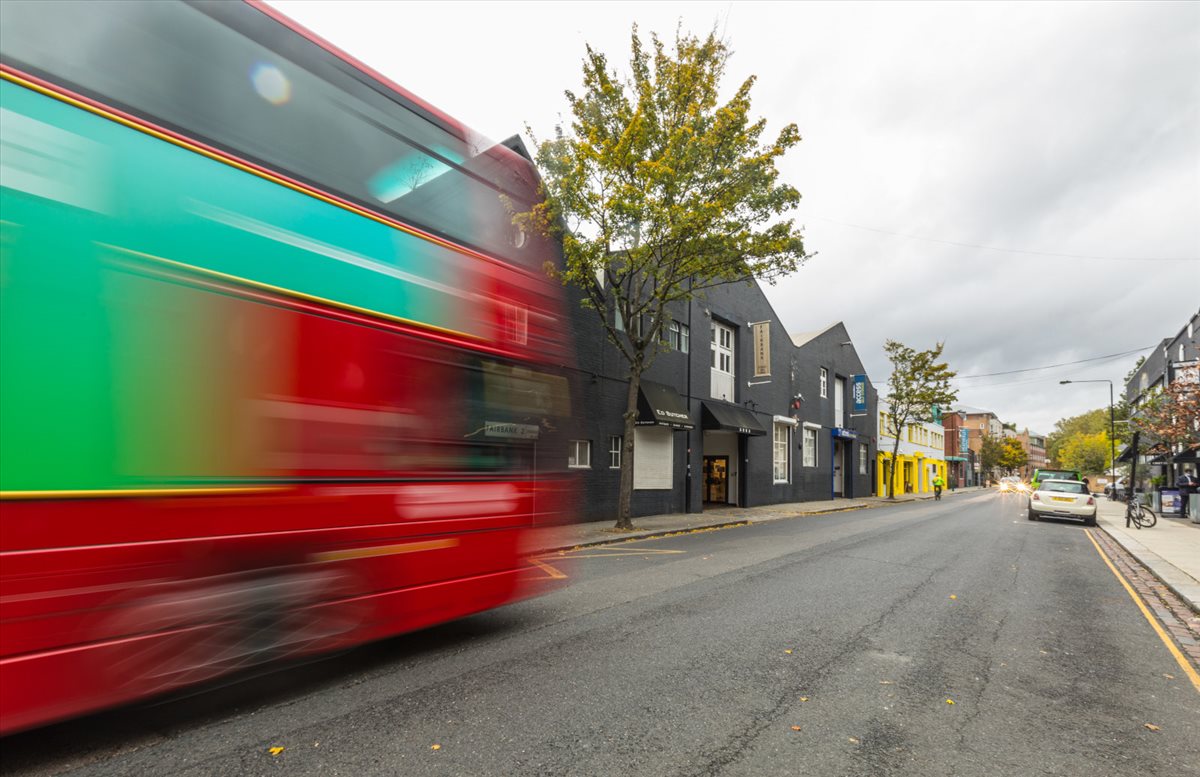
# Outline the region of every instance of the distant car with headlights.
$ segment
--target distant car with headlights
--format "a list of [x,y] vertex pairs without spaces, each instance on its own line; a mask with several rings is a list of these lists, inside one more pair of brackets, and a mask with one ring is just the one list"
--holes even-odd
[[1084,483],[1078,480],[1048,479],[1038,484],[1030,494],[1027,512],[1027,519],[1033,521],[1048,517],[1082,520],[1086,526],[1096,526],[1097,505],[1095,499]]
[[1013,476],[1008,476],[1001,478],[998,484],[1001,492],[1025,492],[1028,490],[1026,485],[1019,477]]

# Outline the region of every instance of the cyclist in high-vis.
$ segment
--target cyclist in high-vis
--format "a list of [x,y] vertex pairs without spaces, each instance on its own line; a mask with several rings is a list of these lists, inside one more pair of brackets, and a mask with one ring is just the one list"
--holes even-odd
[[936,474],[933,480],[933,484],[935,495],[935,500],[940,500],[944,482],[940,474]]

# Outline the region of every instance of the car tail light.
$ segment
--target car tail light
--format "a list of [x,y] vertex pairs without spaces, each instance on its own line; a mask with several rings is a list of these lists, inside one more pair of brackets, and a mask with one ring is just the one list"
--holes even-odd
[[1095,504],[1095,501],[1093,497],[1089,496],[1087,500],[1086,504],[1090,506]]
[[1031,496],[1031,501],[1041,501],[1037,492],[1034,492]]

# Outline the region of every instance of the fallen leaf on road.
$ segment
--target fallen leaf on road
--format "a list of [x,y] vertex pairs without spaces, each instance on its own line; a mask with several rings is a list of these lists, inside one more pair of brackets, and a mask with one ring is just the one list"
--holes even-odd
[[957,599],[957,596],[953,594],[952,593],[949,597],[950,599],[955,600]]
[[1163,676],[1167,679],[1175,679],[1175,676],[1170,674],[1164,673]]
[[435,744],[431,745],[431,750],[432,750],[436,751],[441,749],[441,745],[439,744]]
[[273,746],[268,749],[268,752],[273,756],[277,756],[285,750],[285,748],[281,746]]
[[890,685],[894,684],[894,682],[889,680],[882,680],[878,682],[883,685]]
[[785,649],[785,654],[789,654],[789,655],[793,653],[793,650],[791,649]]
[[807,702],[809,699],[810,698],[806,696],[802,696],[799,700],[802,702]]
[[953,705],[956,703],[951,699],[947,698],[945,702],[949,705]]
[[790,727],[792,731],[799,731],[801,730],[801,726],[797,725],[794,725]]
[[1144,727],[1152,731],[1159,731],[1160,727],[1154,724],[1146,723]]
[[848,737],[849,742],[853,743],[858,744],[860,740],[854,737]]

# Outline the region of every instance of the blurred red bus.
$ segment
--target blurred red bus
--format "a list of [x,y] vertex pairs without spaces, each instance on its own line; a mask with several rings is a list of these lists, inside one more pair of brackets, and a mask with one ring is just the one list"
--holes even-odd
[[6,733],[190,684],[273,658],[327,650],[443,622],[544,590],[551,580],[528,562],[532,530],[556,522],[566,492],[564,422],[570,412],[561,288],[541,270],[556,255],[550,242],[512,227],[511,212],[527,209],[537,195],[536,172],[514,146],[492,144],[264,6],[239,3],[5,2],[0,33],[3,163],[0,242],[0,731]]

